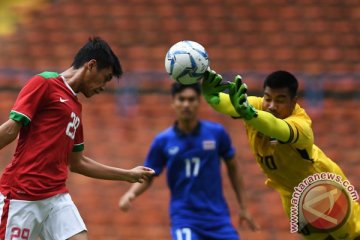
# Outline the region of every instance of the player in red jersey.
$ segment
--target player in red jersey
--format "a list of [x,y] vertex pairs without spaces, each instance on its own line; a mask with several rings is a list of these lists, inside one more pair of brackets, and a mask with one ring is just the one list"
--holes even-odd
[[6,168],[0,180],[0,239],[34,239],[38,238],[58,240],[62,239],[87,240],[87,230],[84,223],[65,186],[69,167],[71,171],[93,178],[134,182],[142,182],[155,173],[152,169],[141,166],[128,170],[103,165],[83,155],[84,144],[81,112],[83,108],[77,97],[77,93],[82,93],[88,98],[103,91],[105,86],[113,77],[120,77],[122,73],[120,62],[107,43],[99,37],[90,39],[77,53],[70,68],[60,74],[52,72],[44,72],[35,76],[29,80],[20,92],[10,114],[9,120],[0,126],[0,150],[20,136],[13,159]]

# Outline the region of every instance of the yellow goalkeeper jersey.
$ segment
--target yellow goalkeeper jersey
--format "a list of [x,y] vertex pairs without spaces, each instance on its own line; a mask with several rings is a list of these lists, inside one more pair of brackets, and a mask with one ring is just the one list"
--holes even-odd
[[[297,103],[292,113],[288,118],[283,119],[289,127],[289,137],[287,142],[282,142],[268,135],[275,134],[279,137],[284,127],[288,130],[284,124],[277,124],[273,119],[268,119],[271,124],[263,125],[264,129],[262,131],[267,133],[267,136],[255,129],[252,125],[259,127],[254,120],[244,121],[250,146],[256,158],[258,164],[267,177],[266,184],[279,192],[281,197],[283,208],[288,217],[291,218],[291,201],[294,191],[294,187],[298,187],[301,182],[316,173],[332,173],[341,176],[343,182],[347,180],[339,166],[325,155],[314,143],[314,138],[311,125],[312,121],[303,108],[302,109]],[[307,228],[301,230],[304,235],[304,239],[309,240],[332,239],[355,239],[355,237],[360,237],[360,205],[353,199],[350,215],[345,225],[331,231],[320,232],[311,230],[306,233]],[[231,103],[228,95],[222,93],[220,96],[220,104],[216,105],[212,105],[215,110],[234,117],[240,116],[236,112]],[[265,118],[271,116],[262,110],[263,97],[248,97],[249,103],[259,110],[258,117]],[[287,138],[287,133],[281,139]]]
[[[290,128],[290,138],[288,142],[284,143],[270,137],[264,135],[249,125],[245,123],[247,134],[251,148],[256,158],[258,164],[267,176],[266,185],[270,186],[281,192],[285,191],[288,193],[292,193],[297,185],[306,178],[314,173],[323,172],[331,172],[342,176],[343,180],[346,179],[340,168],[331,160],[314,144],[314,138],[311,126],[312,122],[310,118],[306,113],[304,109],[297,104],[292,114],[288,118],[284,119]],[[253,105],[256,109],[262,110],[263,97],[248,97],[249,103]]]

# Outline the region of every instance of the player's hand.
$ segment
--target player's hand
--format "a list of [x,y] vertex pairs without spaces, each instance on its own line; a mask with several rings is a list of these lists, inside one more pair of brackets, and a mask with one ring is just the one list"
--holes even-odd
[[142,183],[146,181],[149,181],[151,177],[155,174],[155,171],[153,169],[146,167],[142,166],[138,166],[134,168],[129,170],[129,173],[127,178],[126,181],[133,183],[137,182]]
[[239,227],[242,227],[244,222],[246,222],[248,226],[252,231],[256,231],[260,229],[258,225],[253,219],[247,211],[248,210],[242,210],[239,214]]
[[230,83],[230,89],[229,94],[231,102],[234,107],[236,111],[240,116],[242,118],[246,120],[249,120],[255,117],[257,117],[257,112],[255,108],[250,104],[248,103],[247,96],[246,91],[247,93],[247,86],[246,84],[242,82],[242,79],[240,75],[236,75],[234,82]]
[[222,80],[222,75],[218,74],[213,70],[208,69],[204,74],[203,80],[202,83],[202,93],[206,101],[211,105],[217,105],[221,102],[220,101],[219,93],[223,91],[228,88],[228,84],[221,84]]
[[126,193],[120,198],[119,203],[119,207],[122,211],[126,212],[127,211],[131,208],[131,204],[132,200],[136,199],[135,198],[135,194],[131,192],[128,192]]

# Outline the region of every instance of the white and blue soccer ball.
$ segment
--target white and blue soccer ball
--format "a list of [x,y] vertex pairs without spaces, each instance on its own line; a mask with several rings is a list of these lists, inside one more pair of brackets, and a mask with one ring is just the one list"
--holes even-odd
[[208,53],[202,45],[196,42],[186,40],[188,41],[181,41],[173,45],[168,51],[165,58],[165,67],[167,72],[172,79],[182,84],[193,84],[199,81],[203,76],[209,65]]

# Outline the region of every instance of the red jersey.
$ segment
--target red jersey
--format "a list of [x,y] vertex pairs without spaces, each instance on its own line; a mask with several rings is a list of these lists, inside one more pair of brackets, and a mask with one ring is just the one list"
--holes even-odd
[[75,93],[67,83],[64,78],[57,73],[49,72],[45,72],[35,76],[27,82],[20,92],[13,108],[10,113],[10,118],[16,121],[21,122],[23,126],[20,131],[18,142],[15,153],[12,160],[4,171],[0,181],[0,189],[1,193],[11,199],[34,200],[41,200],[68,191],[65,185],[68,173],[68,162],[70,151],[82,151],[84,147],[83,142],[83,133],[81,121],[81,115],[82,107]]

